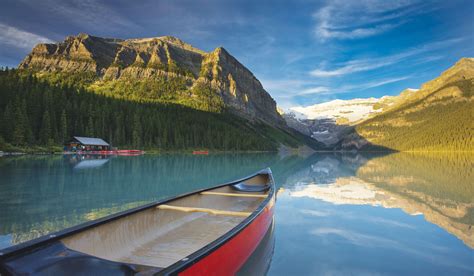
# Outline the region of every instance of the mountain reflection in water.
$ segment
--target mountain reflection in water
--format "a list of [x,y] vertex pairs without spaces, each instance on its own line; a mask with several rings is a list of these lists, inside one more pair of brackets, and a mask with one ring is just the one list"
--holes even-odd
[[276,180],[285,190],[278,195],[275,213],[275,249],[268,275],[474,275],[473,229],[473,154],[418,154],[398,153],[385,155],[379,154],[326,153],[313,155],[294,165],[290,171],[275,167]]
[[[419,154],[397,153],[368,160],[355,171],[353,175],[349,175],[341,168],[346,164],[353,165],[355,160],[359,163],[360,159],[355,159],[351,160],[329,156],[312,166],[316,181],[297,188],[289,194],[294,197],[310,197],[337,204],[364,204],[389,208],[400,208],[407,213],[413,215],[423,215],[427,221],[434,223],[456,236],[470,247],[474,249],[474,209],[473,156],[458,154]],[[325,180],[324,176],[329,176]]]
[[392,154],[316,153],[310,156],[288,155],[284,156],[272,153],[247,153],[243,154],[213,154],[206,156],[179,154],[149,155],[130,157],[27,156],[11,158],[0,158],[0,248],[26,241],[58,230],[157,200],[215,185],[242,177],[265,167],[271,167],[278,188],[285,188],[278,196],[275,207],[274,228],[254,255],[242,269],[241,274],[291,275],[348,274],[423,274],[470,275],[474,274],[473,261],[474,187],[473,154],[419,154],[397,153]]

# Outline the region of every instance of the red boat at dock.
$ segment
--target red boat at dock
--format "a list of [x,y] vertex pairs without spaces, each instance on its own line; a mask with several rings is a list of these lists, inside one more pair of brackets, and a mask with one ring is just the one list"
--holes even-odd
[[139,150],[103,150],[99,151],[82,151],[72,152],[81,155],[89,154],[90,155],[111,155],[130,156],[135,156],[142,155],[146,152],[145,151]]
[[66,144],[65,142],[64,151],[67,154],[94,155],[113,155],[132,156],[141,155],[145,153],[144,151],[140,150],[130,150],[128,149],[124,150],[120,150],[111,146],[111,145],[102,139],[101,138],[89,137],[73,136]]

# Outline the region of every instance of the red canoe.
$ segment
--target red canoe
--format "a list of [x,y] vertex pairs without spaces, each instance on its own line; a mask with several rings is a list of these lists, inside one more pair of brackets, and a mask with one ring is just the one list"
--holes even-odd
[[193,151],[192,153],[195,155],[208,155],[209,153],[209,151]]
[[80,225],[9,248],[0,251],[0,271],[2,275],[48,273],[56,275],[93,274],[101,275],[110,274],[132,274],[136,273],[170,275],[233,275],[240,269],[262,240],[272,223],[275,198],[274,182],[270,169],[266,169],[248,177],[215,187],[194,192],[158,202],[152,203]]

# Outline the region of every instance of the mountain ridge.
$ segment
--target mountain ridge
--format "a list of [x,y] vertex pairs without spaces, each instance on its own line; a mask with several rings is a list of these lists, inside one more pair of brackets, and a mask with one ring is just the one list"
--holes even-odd
[[[402,151],[433,150],[474,150],[474,58],[462,58],[451,67],[443,72],[436,78],[425,83],[418,89],[409,88],[404,90],[397,96],[386,96],[379,98],[344,100],[338,100],[306,107],[292,109],[304,115],[285,114],[284,117],[288,125],[336,150],[369,150],[374,148]],[[365,109],[358,109],[351,105],[360,103],[366,104]]]
[[[171,80],[177,83],[177,89],[170,89],[165,96],[158,95],[151,89],[146,88],[139,98],[144,100],[172,102],[197,107],[204,106],[211,102],[218,110],[220,105],[247,119],[263,121],[273,126],[286,127],[285,122],[276,110],[276,103],[253,73],[221,46],[210,52],[200,50],[172,36],[126,39],[103,38],[81,33],[76,36],[68,36],[64,41],[52,44],[45,43],[36,45],[20,64],[17,68],[36,71],[42,74],[84,74],[88,76],[88,88],[101,90],[115,88],[117,82],[134,82],[139,84],[144,81],[158,81],[165,82]],[[117,96],[116,91],[110,91],[110,95]],[[197,98],[199,104],[195,104]]]
[[463,58],[436,78],[423,84],[418,92],[412,93],[382,113],[359,124],[355,127],[355,132],[366,139],[369,143],[383,146],[402,151],[437,150],[453,150],[457,151],[468,150],[474,150],[474,58]]

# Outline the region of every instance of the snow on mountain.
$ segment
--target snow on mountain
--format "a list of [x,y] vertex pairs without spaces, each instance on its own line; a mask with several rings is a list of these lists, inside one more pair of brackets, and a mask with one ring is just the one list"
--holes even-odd
[[344,137],[353,126],[360,123],[376,114],[396,107],[403,102],[406,98],[410,98],[418,89],[407,88],[399,96],[384,96],[380,98],[359,98],[348,100],[336,100],[304,107],[299,106],[290,108],[285,110],[283,116],[287,123],[290,127],[327,145],[328,147],[334,145]]
[[379,99],[375,98],[343,100],[335,100],[328,102],[313,105],[305,107],[293,107],[286,110],[283,116],[289,126],[329,146],[333,145],[339,141],[345,134],[351,126],[367,118],[372,115],[382,111],[384,107],[390,106],[393,102],[394,97],[386,96]]
[[297,119],[332,119],[335,121],[340,121],[351,124],[360,120],[368,118],[371,115],[379,112],[383,109],[375,109],[374,105],[380,102],[382,99],[374,98],[368,98],[364,99],[336,100],[304,107],[294,107],[290,108]]

